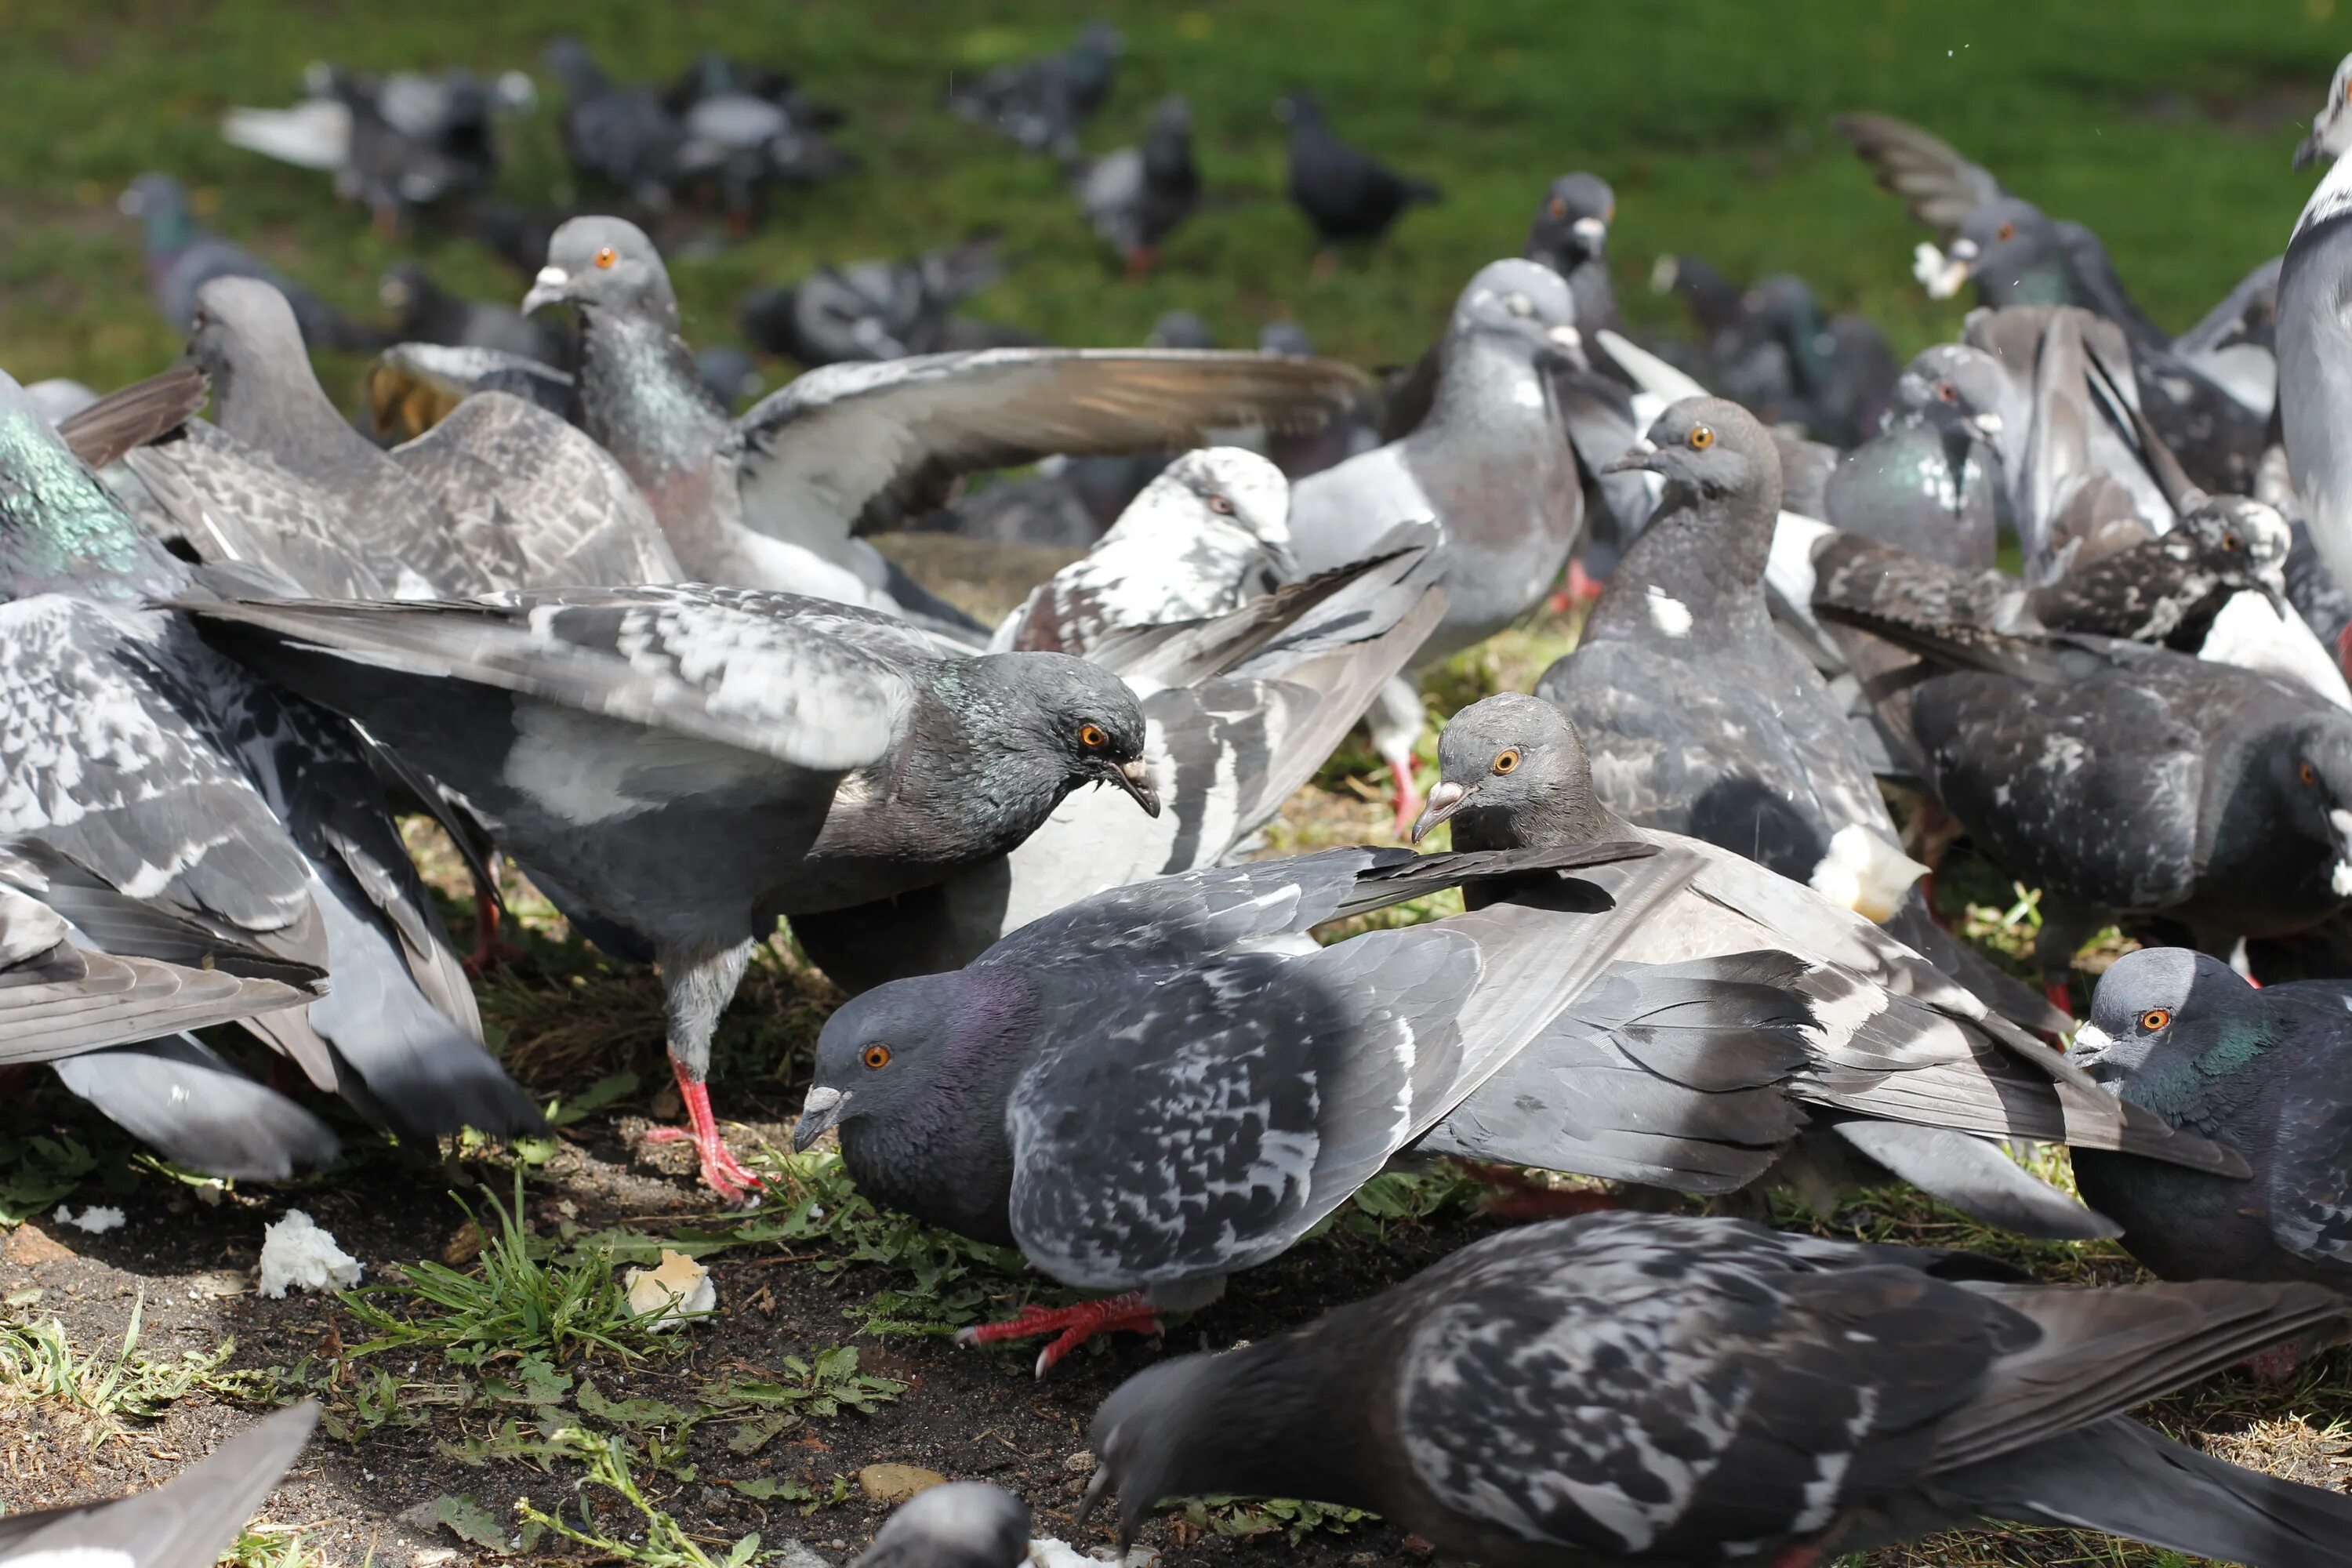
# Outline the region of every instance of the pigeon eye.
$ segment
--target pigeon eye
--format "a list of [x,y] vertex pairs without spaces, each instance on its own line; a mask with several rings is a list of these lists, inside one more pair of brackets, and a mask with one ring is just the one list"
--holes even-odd
[[2227,533],[2222,537],[2221,545],[2226,552],[2239,552],[2242,548],[2242,542],[2240,536],[2234,533]]
[[1948,381],[1937,384],[1936,395],[1939,400],[1948,404],[1956,404],[1958,399],[1958,394],[1955,384]]
[[1698,425],[1693,427],[1686,437],[1686,444],[1694,450],[1706,450],[1716,443],[1716,436],[1710,426]]
[[1568,205],[1563,197],[1554,196],[1549,204],[1549,216],[1556,221],[1567,217]]
[[618,258],[618,253],[613,246],[605,246],[599,248],[593,258],[593,265],[600,269],[609,269],[614,266]]
[[1207,505],[1213,513],[1227,516],[1234,515],[1235,508],[1231,500],[1221,494],[1213,494],[1207,498]]
[[2017,226],[2012,222],[2004,222],[1997,230],[1996,238],[2000,241],[2007,241],[2015,237]]
[[2144,1013],[2137,1021],[2143,1032],[2151,1033],[2159,1031],[2168,1026],[2172,1017],[2171,1011],[2162,1008],[2154,1008]]
[[1521,754],[1517,748],[1508,748],[1498,753],[1495,758],[1491,765],[1493,773],[1499,774],[1508,774],[1515,771],[1521,762]]
[[2306,761],[2301,763],[2298,770],[2298,775],[2302,783],[2307,786],[2316,786],[2317,777],[2313,764]]
[[867,1046],[861,1055],[862,1063],[869,1069],[879,1069],[887,1065],[892,1057],[892,1050],[886,1045],[877,1043]]
[[1081,745],[1090,750],[1099,749],[1108,743],[1108,736],[1101,728],[1092,723],[1085,723],[1078,730],[1078,739]]
[[1535,308],[1532,300],[1525,293],[1516,291],[1505,297],[1505,309],[1512,315],[1524,318],[1533,316]]

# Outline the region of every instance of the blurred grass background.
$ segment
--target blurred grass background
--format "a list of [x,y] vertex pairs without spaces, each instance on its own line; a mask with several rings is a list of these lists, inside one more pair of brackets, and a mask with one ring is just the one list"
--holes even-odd
[[[1671,6],[1500,0],[1443,8],[1401,0],[1172,4],[861,0],[602,4],[593,0],[411,0],[399,5],[254,0],[5,0],[0,20],[0,363],[25,380],[68,374],[103,387],[154,370],[180,346],[146,301],[134,228],[113,206],[122,184],[147,167],[177,173],[195,187],[210,225],[372,320],[376,277],[389,261],[419,255],[446,286],[512,302],[522,283],[475,244],[430,233],[386,243],[318,176],[225,146],[215,130],[225,106],[291,102],[304,63],[533,69],[546,37],[577,31],[619,78],[668,77],[706,48],[793,69],[809,92],[845,106],[864,172],[814,193],[782,193],[749,241],[672,247],[690,338],[732,341],[737,297],[826,261],[908,251],[992,226],[1003,233],[1013,271],[972,309],[1064,342],[1134,342],[1165,310],[1193,309],[1238,346],[1269,318],[1298,319],[1326,352],[1376,364],[1416,354],[1478,263],[1517,249],[1538,193],[1554,174],[1581,165],[1610,178],[1621,195],[1612,250],[1626,306],[1638,322],[1673,316],[1645,288],[1658,253],[1699,254],[1737,278],[1797,270],[1835,308],[1863,310],[1909,351],[1956,330],[1964,302],[1930,303],[1907,276],[1916,231],[1828,127],[1837,110],[1871,107],[1920,121],[2053,212],[2093,224],[2148,310],[2178,331],[2284,240],[2311,185],[2286,162],[2352,31],[2333,0],[2026,6],[1954,0],[1686,1]],[[950,117],[940,101],[948,76],[1062,46],[1090,16],[1112,16],[1129,46],[1115,97],[1087,137],[1091,151],[1133,140],[1160,93],[1188,94],[1213,205],[1171,240],[1160,276],[1131,287],[1089,236],[1055,167]],[[1282,198],[1283,144],[1270,103],[1298,84],[1319,91],[1343,135],[1447,189],[1444,205],[1408,215],[1386,247],[1313,282],[1307,227]],[[530,204],[574,199],[555,141],[556,97],[545,80],[540,110],[510,126],[501,194]]]

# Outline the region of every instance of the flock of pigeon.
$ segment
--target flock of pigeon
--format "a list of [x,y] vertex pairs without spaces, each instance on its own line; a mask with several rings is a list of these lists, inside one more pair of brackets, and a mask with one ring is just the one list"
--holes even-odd
[[[2352,1257],[2352,703],[2339,659],[2352,618],[2352,159],[2334,163],[2276,258],[2179,338],[2141,314],[2095,235],[2042,213],[1916,126],[1856,115],[1840,128],[1925,224],[1921,282],[1978,292],[1964,336],[1897,368],[1875,333],[1781,279],[1741,291],[1687,258],[1660,268],[1703,329],[1696,345],[1633,342],[1608,287],[1609,187],[1572,174],[1541,193],[1524,254],[1478,269],[1424,360],[1382,384],[1307,353],[963,344],[940,306],[986,262],[953,253],[828,279],[815,325],[772,300],[772,319],[848,348],[740,414],[705,385],[656,241],[625,216],[570,214],[546,233],[509,339],[383,346],[363,436],[319,385],[306,353],[353,329],[192,222],[168,180],[133,187],[189,363],[95,401],[0,383],[0,1062],[40,1065],[142,1140],[195,1169],[268,1180],[336,1157],[334,1131],[190,1029],[239,1020],[281,1068],[402,1137],[534,1129],[540,1114],[486,1048],[467,977],[394,826],[396,811],[437,817],[477,875],[488,963],[502,855],[604,951],[659,966],[677,1085],[704,1181],[730,1201],[761,1184],[727,1149],[707,1086],[713,1026],[778,919],[851,998],[824,1025],[795,1145],[829,1133],[874,1201],[1023,1255],[1087,1300],[966,1331],[972,1341],[1047,1337],[1039,1373],[1092,1333],[1156,1328],[1294,1245],[1391,1161],[1442,1156],[1607,1180],[1616,1196],[1541,1188],[1568,1216],[1503,1232],[1307,1329],[1150,1367],[1102,1405],[1087,1507],[1115,1492],[1123,1540],[1170,1498],[1271,1493],[1371,1508],[1461,1560],[1810,1563],[1985,1517],[2091,1529],[2260,1568],[2352,1564],[2352,1499],[2230,1466],[2127,1419],[2132,1405],[2242,1362],[2274,1373],[2344,1337]],[[781,79],[710,62],[673,92],[616,87],[560,43],[571,153],[644,216],[707,188],[730,215],[819,166],[825,114]],[[232,121],[233,136],[322,166],[387,221],[479,184],[492,89],[326,73],[310,105]],[[2061,1289],[1966,1252],[1831,1241],[1658,1209],[1790,1187],[1812,1202],[1903,1180],[1990,1226],[2046,1238],[2118,1237],[2158,1282]],[[111,1506],[0,1521],[0,1561],[96,1545],[197,1564],[298,1449],[310,1417],[289,1412],[171,1485]],[[1392,764],[1410,836],[1448,826],[1447,851],[1367,847],[1253,860],[1256,835],[1360,721]],[[1426,796],[1413,787],[1420,670],[1529,615],[1561,582],[1592,600],[1578,647],[1535,683],[1451,716]],[[998,627],[983,626],[883,557],[866,535],[912,524],[1092,543]],[[1062,158],[1110,86],[1117,37],[1090,27],[1071,51],[966,83],[959,110]],[[2042,894],[2037,992],[1948,934],[1926,895],[1959,835]],[[1374,236],[1424,191],[1338,142],[1305,98],[1289,103],[1295,194],[1327,238]],[[1086,165],[1080,188],[1138,268],[1197,192],[1175,103],[1141,150]],[[1026,1543],[1026,1510],[989,1488],[949,1487],[908,1506],[868,1561],[1009,1565]],[[1466,912],[1318,944],[1317,929],[1453,888]],[[2069,1017],[2075,948],[2116,921],[2141,940]],[[2352,149],[2352,58],[2344,63],[2297,163]],[[2067,1144],[2083,1202],[2025,1171],[2015,1142]],[[961,477],[1044,460],[1038,477],[959,496]],[[447,307],[407,277],[411,324]]]

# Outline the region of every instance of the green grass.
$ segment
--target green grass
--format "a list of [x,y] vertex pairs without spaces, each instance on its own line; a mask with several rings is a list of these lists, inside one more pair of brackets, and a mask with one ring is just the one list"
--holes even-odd
[[74,1348],[62,1323],[54,1319],[45,1323],[0,1321],[0,1408],[40,1405],[72,1415],[87,1426],[92,1448],[128,1422],[157,1420],[173,1404],[196,1391],[223,1395],[251,1395],[267,1382],[254,1373],[222,1372],[234,1351],[234,1341],[226,1341],[210,1352],[186,1352],[174,1361],[157,1360],[139,1351],[146,1302],[143,1291],[135,1299],[120,1349],[82,1353]]

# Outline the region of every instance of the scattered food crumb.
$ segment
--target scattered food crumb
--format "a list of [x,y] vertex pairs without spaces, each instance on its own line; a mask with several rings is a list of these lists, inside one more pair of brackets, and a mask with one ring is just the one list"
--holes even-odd
[[1147,1568],[1158,1559],[1159,1553],[1152,1548],[1134,1546],[1122,1560],[1107,1548],[1093,1553],[1083,1553],[1059,1538],[1034,1538],[1030,1542],[1028,1562],[1037,1568],[1098,1568],[1099,1563],[1119,1563],[1122,1568]]
[[674,1329],[695,1316],[715,1310],[716,1291],[708,1268],[680,1252],[665,1248],[656,1268],[630,1269],[626,1279],[628,1306],[634,1314],[652,1320],[645,1326],[656,1330]]
[[875,1501],[892,1506],[902,1503],[921,1492],[944,1483],[945,1478],[939,1472],[924,1468],[901,1464],[882,1463],[866,1466],[857,1472],[858,1484],[866,1496]]
[[294,1209],[266,1227],[259,1265],[259,1292],[267,1298],[282,1300],[289,1284],[313,1292],[332,1287],[347,1288],[359,1284],[364,1266],[341,1249],[331,1234],[319,1227],[305,1210]]
[[76,1215],[63,1205],[55,1210],[55,1217],[60,1222],[92,1235],[102,1234],[124,1226],[127,1220],[122,1210],[111,1206],[89,1205]]

